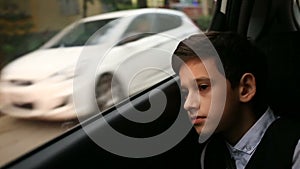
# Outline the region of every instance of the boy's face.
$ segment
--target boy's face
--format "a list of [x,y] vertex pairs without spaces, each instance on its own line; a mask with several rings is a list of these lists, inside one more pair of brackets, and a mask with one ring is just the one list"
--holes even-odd
[[191,59],[181,66],[179,73],[181,84],[182,92],[185,98],[184,107],[187,111],[196,130],[200,134],[211,134],[216,131],[216,132],[225,131],[230,128],[231,124],[234,123],[234,119],[238,118],[238,105],[239,101],[238,96],[238,89],[232,89],[229,82],[219,71],[214,60],[210,58],[203,61],[201,61],[198,59]]

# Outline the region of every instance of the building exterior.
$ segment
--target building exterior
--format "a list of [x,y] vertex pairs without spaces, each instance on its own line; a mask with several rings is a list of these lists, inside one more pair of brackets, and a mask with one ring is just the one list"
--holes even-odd
[[[31,29],[32,32],[40,32],[57,30],[61,29],[70,23],[78,19],[82,18],[83,14],[83,4],[85,0],[10,0],[6,3],[14,4],[18,9],[18,10],[23,12],[31,16],[32,23],[33,27]],[[86,15],[89,16],[93,15],[100,14],[102,10],[101,4],[99,0],[94,0],[93,3],[87,2],[87,11]],[[1,0],[4,1],[6,0]]]

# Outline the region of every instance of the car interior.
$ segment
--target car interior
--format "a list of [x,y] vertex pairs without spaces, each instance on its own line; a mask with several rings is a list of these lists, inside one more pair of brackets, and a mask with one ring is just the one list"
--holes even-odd
[[[189,132],[182,140],[171,149],[158,155],[141,158],[132,158],[120,156],[103,149],[90,139],[86,132],[97,133],[103,133],[106,129],[107,125],[112,126],[115,130],[128,136],[140,138],[145,138],[157,135],[168,129],[176,119],[179,114],[184,112],[181,105],[180,90],[178,85],[177,85],[179,78],[175,76],[168,78],[145,91],[131,97],[127,100],[123,101],[118,107],[123,107],[122,116],[115,107],[108,109],[101,115],[96,115],[84,121],[82,124],[75,127],[65,133],[4,166],[3,168],[19,169],[60,168],[114,168],[118,167],[125,168],[168,168],[182,166],[186,168],[200,168],[200,152],[202,147],[198,142],[198,135],[192,127]],[[268,93],[271,108],[282,116],[287,115],[299,116],[298,99],[300,95],[300,73],[297,69],[300,62],[299,54],[300,50],[297,40],[300,40],[300,0],[217,0],[215,11],[209,30],[214,31],[234,31],[253,40],[266,55],[269,66]],[[147,123],[137,123],[124,118],[123,114],[131,114],[136,109],[144,112],[154,106],[149,100],[155,100],[160,94],[157,89],[162,91],[165,95],[167,99],[167,103],[163,113],[154,121]],[[84,127],[90,130],[84,130],[82,126],[86,126]],[[103,118],[107,122],[103,124]]]

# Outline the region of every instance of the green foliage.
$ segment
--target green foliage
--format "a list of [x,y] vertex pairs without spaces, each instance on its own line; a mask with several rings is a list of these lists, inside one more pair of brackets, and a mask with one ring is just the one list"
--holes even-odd
[[132,0],[100,0],[101,4],[105,7],[104,8],[103,10],[106,12],[122,10],[133,9],[137,8],[137,6],[132,4],[131,1]]
[[118,9],[123,10],[134,9],[138,8],[137,7],[130,4],[118,4]]
[[32,28],[33,24],[31,18],[31,16],[19,10],[17,5],[9,1],[2,1],[4,0],[0,1],[1,6],[0,9],[0,43],[0,68],[9,61],[11,60],[21,53],[24,53],[27,49],[24,47],[29,44],[27,43],[23,44],[23,40],[22,39],[26,37],[30,32],[31,27]]
[[41,33],[30,33],[22,35],[18,35],[12,36],[10,40],[8,40],[2,45],[1,46],[1,50],[6,61],[7,62],[8,62],[24,54],[34,50],[38,48],[56,33],[57,32],[45,32]]
[[202,31],[206,31],[209,27],[212,19],[212,16],[210,15],[206,16],[203,16],[199,17],[197,21],[196,20],[197,24]]

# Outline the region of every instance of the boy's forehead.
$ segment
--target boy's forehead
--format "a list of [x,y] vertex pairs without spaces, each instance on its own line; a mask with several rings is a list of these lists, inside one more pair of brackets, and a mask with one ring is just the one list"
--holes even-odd
[[215,60],[213,58],[209,58],[201,59],[197,57],[193,57],[193,58],[187,60],[183,62],[181,66],[180,65],[180,70],[185,67],[185,68],[189,68],[193,67],[195,68],[200,67],[200,65],[206,69],[213,69],[213,68],[217,69],[217,67],[215,63]]
[[184,62],[181,66],[179,72],[179,76],[184,79],[191,78],[195,79],[201,77],[208,77],[208,73],[204,64],[200,59],[191,59],[189,60]]
[[219,71],[220,70],[217,65],[218,65],[215,59],[211,57],[208,57],[204,59],[197,58],[193,58],[185,61],[181,66],[179,72],[179,76],[183,77],[183,72],[185,72],[185,76],[187,76],[187,73],[195,77],[193,78],[198,78],[195,76],[205,76],[210,79],[212,79],[220,77],[224,78],[225,76],[224,74]]

